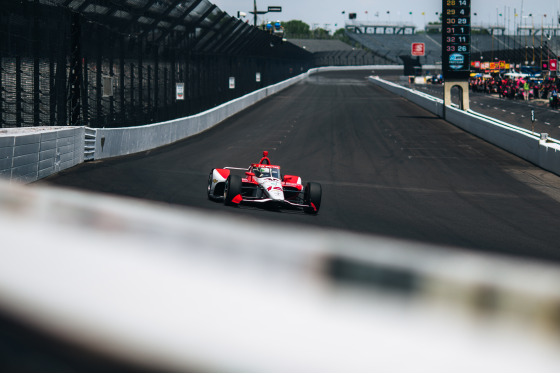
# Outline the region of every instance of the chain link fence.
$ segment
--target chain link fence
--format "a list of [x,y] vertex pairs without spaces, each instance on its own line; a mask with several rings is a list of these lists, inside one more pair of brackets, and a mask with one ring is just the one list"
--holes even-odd
[[313,66],[312,54],[226,14],[207,0],[22,0],[18,1],[0,0],[3,11],[0,15],[0,127],[55,126],[123,127],[147,124],[195,114],[255,90],[299,74]]

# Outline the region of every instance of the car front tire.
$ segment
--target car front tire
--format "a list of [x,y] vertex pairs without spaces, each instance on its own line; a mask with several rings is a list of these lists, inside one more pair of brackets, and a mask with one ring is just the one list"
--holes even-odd
[[241,195],[242,189],[242,181],[240,176],[236,175],[230,175],[225,183],[224,192],[224,205],[238,205],[233,200],[239,195]]
[[305,187],[304,192],[304,204],[311,206],[309,207],[305,207],[304,212],[308,214],[317,214],[319,210],[321,203],[322,191],[321,184],[313,182],[308,182]]

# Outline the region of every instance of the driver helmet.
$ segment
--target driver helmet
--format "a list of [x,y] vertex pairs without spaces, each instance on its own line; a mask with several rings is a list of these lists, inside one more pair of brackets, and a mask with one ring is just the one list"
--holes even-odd
[[265,168],[263,167],[259,169],[260,175],[265,176],[270,176],[270,168]]

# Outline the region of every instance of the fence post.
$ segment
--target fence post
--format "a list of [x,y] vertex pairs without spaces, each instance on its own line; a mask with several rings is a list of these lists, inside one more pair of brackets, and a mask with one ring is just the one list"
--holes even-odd
[[36,126],[40,125],[40,68],[39,59],[41,54],[40,52],[41,46],[39,38],[39,1],[35,0],[33,3],[33,22],[32,27],[33,49],[33,122],[32,126]]
[[130,110],[129,115],[133,120],[136,124],[136,117],[137,109],[135,106],[134,93],[135,89],[134,86],[135,82],[134,75],[134,64],[132,61],[130,64]]
[[15,104],[16,108],[16,127],[22,127],[22,97],[21,68],[21,57],[18,55],[15,60],[16,60],[15,66],[16,72],[15,70],[16,80],[16,100]]
[[161,107],[162,109],[163,117],[160,118],[160,120],[166,120],[168,119],[168,115],[167,115],[169,107],[168,104],[168,67],[164,65],[163,70],[163,95]]
[[125,116],[126,111],[125,94],[125,61],[124,57],[125,43],[123,35],[120,38],[120,43],[119,66],[119,96],[120,106],[119,121],[123,124],[125,123],[126,115]]
[[160,106],[159,99],[159,46],[152,41],[153,45],[154,53],[154,100],[152,112],[153,112],[152,118],[157,121],[160,121],[159,114],[159,104]]
[[49,125],[53,126],[56,122],[56,94],[55,87],[56,89],[55,68],[55,61],[56,57],[55,52],[55,37],[52,32],[49,35],[49,48],[48,46],[49,54],[48,53],[49,66]]
[[81,22],[80,15],[76,13],[72,13],[71,30],[71,43],[70,48],[71,52],[70,61],[70,76],[69,78],[71,86],[70,99],[70,114],[71,112],[70,124],[74,126],[79,124],[81,108],[80,105],[80,100],[82,76],[81,41]]
[[[96,127],[103,127],[103,119],[102,96],[102,56],[104,39],[101,35],[97,37],[98,42],[97,45],[96,68],[96,123]],[[97,34],[102,34],[102,30],[98,27],[96,27],[95,30]]]
[[82,73],[82,89],[81,94],[83,125],[87,126],[91,125],[91,118],[89,114],[89,98],[88,94],[89,90],[88,62],[88,59],[84,57],[82,61],[83,61],[81,73]]
[[[3,93],[4,91],[2,76],[2,71],[4,70],[3,65],[3,54],[4,47],[3,42],[0,42],[0,129],[4,127],[4,123],[6,122],[4,118],[5,112],[3,103],[4,101]],[[0,32],[2,32],[2,25],[0,25]]]
[[115,101],[113,88],[114,68],[114,51],[115,41],[111,39],[111,43],[109,57],[109,68],[110,84],[112,85],[111,90],[112,94],[109,98],[109,120],[108,122],[112,125],[109,127],[114,127],[115,123],[114,108]]
[[143,39],[139,37],[138,44],[138,54],[139,52],[138,59],[138,111],[140,114],[140,120],[144,120],[145,118],[143,104],[143,52],[144,46]]
[[147,112],[148,116],[152,121],[153,117],[152,94],[152,72],[151,65],[148,64],[147,69]]

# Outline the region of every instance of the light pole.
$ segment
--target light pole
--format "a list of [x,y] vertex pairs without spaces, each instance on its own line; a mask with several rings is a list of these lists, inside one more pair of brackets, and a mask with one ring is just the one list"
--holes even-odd
[[535,37],[534,22],[534,18],[532,14],[529,14],[532,20],[532,31],[531,29],[532,37],[533,50],[532,61],[532,65],[534,65],[535,57],[535,52],[534,48],[535,44]]
[[256,28],[257,24],[257,15],[260,14],[265,14],[271,12],[282,12],[282,7],[280,6],[269,6],[267,11],[260,11],[257,9],[257,5],[256,0],[254,0],[254,8],[252,13],[254,17],[254,25]]

